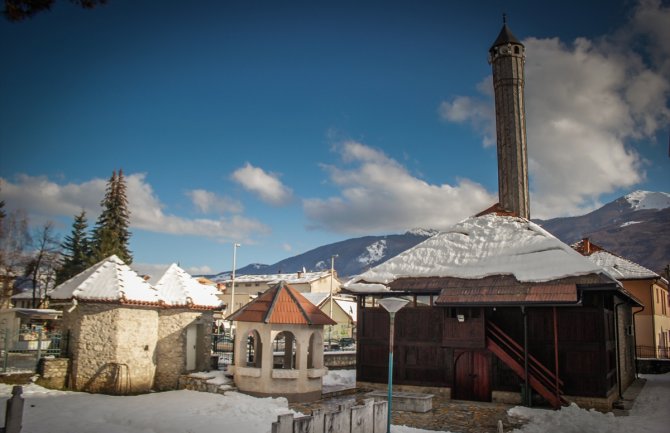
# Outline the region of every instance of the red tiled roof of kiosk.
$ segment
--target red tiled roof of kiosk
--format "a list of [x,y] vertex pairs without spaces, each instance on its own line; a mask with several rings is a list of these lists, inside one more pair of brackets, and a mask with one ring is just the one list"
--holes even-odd
[[333,325],[336,325],[334,321],[292,287],[282,281],[262,294],[257,298],[231,315],[228,320],[236,321],[281,324]]

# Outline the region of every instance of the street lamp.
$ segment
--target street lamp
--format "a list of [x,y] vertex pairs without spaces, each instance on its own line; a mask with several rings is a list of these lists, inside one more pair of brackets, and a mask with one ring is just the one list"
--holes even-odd
[[[338,254],[336,254],[331,256],[331,267],[330,290],[330,307],[329,316],[332,320],[333,314],[333,291],[334,269],[334,261]],[[332,349],[332,343],[331,339],[332,335],[332,325],[329,325],[329,350]]]
[[406,305],[409,301],[403,299],[390,297],[392,298],[385,298],[378,301],[378,302],[390,315],[389,353],[388,380],[388,404],[387,427],[387,433],[390,433],[392,404],[392,385],[393,363],[394,326],[394,317],[396,312]]
[[235,305],[234,301],[235,297],[235,283],[236,261],[236,249],[242,245],[238,243],[233,243],[233,264],[231,282],[231,299],[230,316],[235,310]]

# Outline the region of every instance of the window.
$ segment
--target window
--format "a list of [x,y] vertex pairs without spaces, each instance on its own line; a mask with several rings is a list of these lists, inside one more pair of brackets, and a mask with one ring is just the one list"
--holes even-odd
[[262,349],[261,340],[259,333],[255,330],[248,331],[245,349],[245,359],[247,367],[261,368],[262,353]]

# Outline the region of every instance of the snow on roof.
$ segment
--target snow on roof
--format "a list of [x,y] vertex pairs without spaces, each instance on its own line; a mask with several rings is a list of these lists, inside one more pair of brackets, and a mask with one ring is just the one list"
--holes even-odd
[[658,274],[638,264],[609,252],[605,250],[599,250],[587,256],[586,257],[598,265],[604,268],[612,275],[619,280],[640,279],[650,279],[659,278]]
[[536,224],[523,218],[487,214],[482,216],[470,217],[362,274],[345,287],[351,292],[368,292],[362,282],[386,284],[400,278],[443,277],[477,279],[495,275],[513,275],[519,282],[546,282],[566,277],[605,273],[602,268],[581,255]]
[[316,306],[322,305],[321,304],[325,301],[326,301],[329,296],[329,292],[309,292],[305,293],[301,293],[306,299]]
[[157,304],[159,300],[157,291],[114,254],[92,266],[58,286],[54,290],[51,294],[51,299],[72,299],[95,301],[117,301],[123,303]]
[[[260,282],[266,283],[269,285],[275,285],[284,280],[288,284],[299,284],[310,283],[326,277],[330,276],[330,270],[326,271],[312,272],[304,272],[281,274],[255,275],[244,275],[236,276],[235,279],[236,284],[243,283],[251,283]],[[228,282],[231,280],[229,279],[224,282]]]
[[215,286],[202,284],[177,265],[173,263],[168,268],[155,285],[158,294],[161,301],[170,306],[189,306],[194,307],[217,308],[223,305],[222,301],[217,297],[218,291]]
[[339,299],[334,299],[335,303],[340,306],[341,309],[351,318],[353,322],[357,322],[357,305],[356,301],[351,301]]
[[661,210],[670,207],[670,194],[663,192],[654,192],[638,190],[629,194],[624,197],[629,203],[633,209],[637,210],[648,209],[654,209]]

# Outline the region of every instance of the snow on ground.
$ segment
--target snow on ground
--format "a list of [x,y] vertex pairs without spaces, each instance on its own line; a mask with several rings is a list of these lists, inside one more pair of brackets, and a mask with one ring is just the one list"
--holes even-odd
[[[33,433],[89,433],[221,433],[269,433],[279,414],[290,413],[286,398],[255,398],[231,391],[223,395],[183,390],[148,394],[136,396],[114,396],[50,390],[32,384],[24,386],[24,405],[23,431]],[[670,400],[670,374],[645,376],[648,381],[637,399],[629,417],[618,417],[572,406],[555,411],[517,407],[510,410],[512,414],[528,419],[528,423],[515,433],[611,433],[635,432],[658,433],[667,431],[667,405]],[[351,370],[330,371],[326,379],[331,385],[352,383],[355,379],[355,372]],[[430,431],[402,426],[393,426],[392,433],[430,433]],[[0,384],[0,399],[4,400],[11,395],[12,385]],[[4,410],[0,409],[0,421],[4,422]],[[225,381],[223,377],[216,376],[212,381]]]
[[356,370],[329,370],[327,375],[322,378],[322,382],[323,386],[338,386],[355,387],[356,377]]

